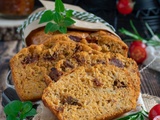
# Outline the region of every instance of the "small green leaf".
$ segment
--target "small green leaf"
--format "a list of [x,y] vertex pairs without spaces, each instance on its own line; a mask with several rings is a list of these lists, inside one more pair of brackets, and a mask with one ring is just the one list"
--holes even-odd
[[[41,23],[48,22],[45,27],[45,33],[52,32],[54,32],[58,30],[62,33],[66,33],[67,31],[67,27],[68,27],[75,23],[75,21],[74,20],[70,18],[72,16],[73,10],[66,10],[62,1],[60,0],[55,0],[55,10],[54,12],[50,10],[46,11],[42,16],[40,20],[39,24]],[[53,19],[54,23],[51,22]]]
[[64,6],[63,2],[60,0],[55,0],[55,11],[58,12],[64,12],[65,9]]
[[72,12],[73,14],[73,10],[66,10],[66,17],[72,17],[73,16]]
[[26,117],[33,116],[38,113],[36,111],[33,107],[29,112],[25,114]]
[[7,116],[7,119],[5,120],[19,120],[21,119],[14,116],[9,116],[11,115]]
[[70,26],[76,22],[72,19],[68,17],[66,17],[65,19],[64,17],[63,26],[67,27]]
[[22,114],[24,114],[28,112],[32,109],[32,102],[30,101],[25,101],[27,102],[23,102],[23,105]]
[[54,16],[53,19],[56,23],[58,23],[62,20],[62,16],[59,14],[61,13],[55,12],[53,16]]
[[18,100],[14,100],[16,101],[13,101],[5,106],[4,109],[4,111],[6,115],[17,116],[22,107],[22,102]]
[[23,114],[20,114],[19,116],[20,120],[22,120],[27,117]]
[[39,24],[51,21],[52,19],[53,21],[53,16],[54,18],[53,13],[51,10],[48,10],[44,12],[39,22]]
[[67,33],[67,27],[61,26],[60,26],[58,30],[62,33]]
[[57,31],[59,27],[57,24],[50,22],[46,24],[48,25],[45,26],[45,33]]

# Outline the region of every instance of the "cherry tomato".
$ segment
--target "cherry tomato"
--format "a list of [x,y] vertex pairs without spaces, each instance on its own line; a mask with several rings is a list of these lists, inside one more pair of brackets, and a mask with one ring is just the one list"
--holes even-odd
[[160,120],[160,104],[155,105],[154,108],[153,106],[149,112],[149,120]]
[[131,58],[135,60],[138,64],[143,63],[143,62],[146,58],[147,57],[146,46],[142,41],[133,41],[130,46],[129,49],[129,54]]
[[117,8],[118,12],[125,15],[129,14],[133,11],[134,3],[132,0],[118,0],[117,4]]

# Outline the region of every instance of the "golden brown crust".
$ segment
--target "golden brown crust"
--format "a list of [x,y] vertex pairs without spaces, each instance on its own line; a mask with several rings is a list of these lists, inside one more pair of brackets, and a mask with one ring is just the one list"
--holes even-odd
[[[44,33],[44,28],[40,28],[32,32],[31,33],[27,38],[26,41],[28,46],[29,45],[34,44],[38,44],[42,43],[46,40],[51,39],[55,39],[54,37],[58,38],[57,39],[61,39],[61,35],[62,36],[68,37],[68,39],[63,39],[66,40],[70,40],[76,42],[80,42],[89,46],[93,49],[106,53],[107,52],[119,53],[126,57],[127,57],[128,51],[128,47],[120,38],[109,32],[105,31],[90,32],[74,30],[69,30],[66,34],[62,34],[58,32],[55,32],[47,34]],[[57,36],[58,34],[58,37]]]

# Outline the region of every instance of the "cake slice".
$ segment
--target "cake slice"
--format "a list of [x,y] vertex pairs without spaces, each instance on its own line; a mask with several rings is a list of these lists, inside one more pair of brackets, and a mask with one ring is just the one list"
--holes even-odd
[[118,68],[118,67],[111,65],[105,65],[100,64],[90,67],[85,67],[83,66],[79,67],[73,71],[71,73],[61,77],[57,82],[51,82],[49,85],[44,91],[42,96],[42,100],[47,107],[57,116],[59,120],[102,120],[106,119],[107,120],[113,119],[131,110],[133,110],[136,106],[137,97],[135,97],[135,90],[133,84],[134,81],[131,78],[127,70]]
[[109,64],[117,67],[121,69],[126,69],[130,75],[132,79],[134,82],[133,84],[136,92],[135,93],[136,98],[138,95],[139,97],[140,89],[140,79],[138,67],[135,61],[130,58],[127,58],[121,55],[122,54],[108,52],[106,53],[101,53],[93,54],[83,51],[75,54],[69,58],[64,59],[60,60],[53,66],[52,67],[45,76],[46,85],[53,81],[56,82],[61,76],[57,75],[60,73],[64,75],[67,74],[75,69],[80,66],[85,66],[85,67],[89,66],[93,66],[99,64],[105,65],[104,64],[108,65]]
[[76,53],[81,51],[85,51],[89,53],[97,53],[97,51],[95,51],[91,48],[86,45],[80,43],[76,43],[71,41],[59,41],[49,40],[51,41],[47,41],[43,44],[39,45],[32,45],[26,48],[24,48],[19,52],[10,60],[10,64],[12,75],[12,77],[16,91],[22,101],[30,100],[33,101],[41,99],[42,93],[45,87],[47,87],[47,86],[44,80],[44,75],[48,73],[53,66],[60,60],[66,58],[66,59],[71,57],[72,56]]

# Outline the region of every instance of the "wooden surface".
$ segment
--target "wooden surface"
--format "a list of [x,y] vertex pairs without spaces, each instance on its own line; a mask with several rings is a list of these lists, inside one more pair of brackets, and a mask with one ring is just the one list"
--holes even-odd
[[[148,68],[144,70],[141,72],[141,89],[142,93],[146,93],[152,95],[160,97],[160,72],[158,72],[154,70]],[[145,66],[140,66],[140,68],[144,67]]]

